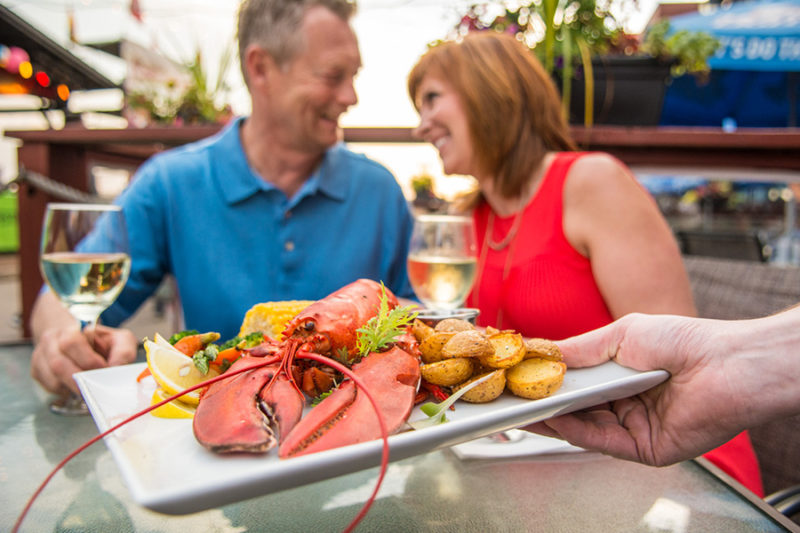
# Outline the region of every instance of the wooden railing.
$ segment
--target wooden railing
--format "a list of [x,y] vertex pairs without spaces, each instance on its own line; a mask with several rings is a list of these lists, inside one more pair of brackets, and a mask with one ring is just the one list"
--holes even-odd
[[[634,168],[659,169],[663,172],[713,172],[779,175],[788,180],[800,180],[800,129],[741,130],[727,134],[716,128],[661,128],[597,126],[591,129],[572,127],[573,136],[583,149],[609,152]],[[94,163],[135,168],[155,153],[209,136],[220,129],[215,126],[194,127],[163,127],[139,129],[95,130],[73,127],[60,130],[6,132],[7,136],[23,141],[18,156],[20,164],[25,168],[87,192],[90,181],[90,168]],[[20,260],[23,336],[30,337],[29,317],[31,309],[42,282],[38,267],[38,244],[45,204],[54,198],[24,182],[19,191]],[[344,128],[343,133],[345,142],[415,143],[420,141],[412,135],[412,128]]]
[[[732,168],[743,167],[765,170],[800,170],[800,128],[786,129],[742,129],[727,134],[718,128],[640,127],[597,126],[593,128],[571,127],[571,133],[581,147],[588,150],[602,150],[614,154],[631,166],[712,167]],[[7,132],[8,136],[19,139],[28,144],[45,144],[73,151],[86,151],[96,157],[107,157],[140,162],[157,152],[211,135],[220,129],[216,126],[164,127],[138,129],[90,130],[79,128],[39,131]],[[344,128],[343,133],[345,142],[415,143],[421,141],[412,135],[412,128],[365,128]]]

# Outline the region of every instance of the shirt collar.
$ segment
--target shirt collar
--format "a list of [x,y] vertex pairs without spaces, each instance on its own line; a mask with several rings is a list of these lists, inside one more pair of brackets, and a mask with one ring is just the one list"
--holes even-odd
[[[276,187],[262,179],[249,165],[241,142],[240,129],[243,123],[244,117],[238,117],[232,121],[212,139],[216,141],[211,148],[212,162],[216,167],[216,174],[222,194],[228,204],[234,204],[256,194],[261,191],[277,191]],[[347,197],[350,181],[346,173],[334,171],[340,164],[342,158],[346,156],[346,150],[342,142],[328,149],[319,167],[311,175],[291,201],[294,204],[305,197],[320,193],[341,202]]]
[[343,201],[347,197],[351,181],[347,172],[342,170],[347,168],[343,161],[347,156],[347,151],[343,143],[338,143],[326,151],[325,155],[320,165],[312,175],[307,184],[315,183],[317,190],[331,198],[336,200]]

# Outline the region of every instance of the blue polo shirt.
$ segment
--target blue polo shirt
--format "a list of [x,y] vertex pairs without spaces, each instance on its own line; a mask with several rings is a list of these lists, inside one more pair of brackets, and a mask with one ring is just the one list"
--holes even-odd
[[130,278],[117,301],[102,315],[102,322],[115,327],[131,316],[146,299],[151,296],[167,273],[175,276],[187,328],[202,331],[219,331],[224,340],[237,334],[245,312],[255,303],[291,299],[318,299],[361,277],[381,281],[399,296],[414,297],[407,278],[406,260],[413,221],[401,189],[390,172],[379,164],[340,145],[330,148],[318,168],[292,199],[261,178],[249,167],[240,140],[241,117],[212,137],[154,156],[141,167],[128,187],[116,201],[124,209],[131,247],[132,267]]

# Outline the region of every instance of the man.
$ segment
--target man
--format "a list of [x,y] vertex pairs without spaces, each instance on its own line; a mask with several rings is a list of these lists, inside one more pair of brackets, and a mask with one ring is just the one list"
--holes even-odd
[[[235,335],[246,310],[256,302],[292,299],[318,299],[361,276],[382,281],[399,296],[412,297],[405,265],[412,220],[399,185],[385,168],[338,145],[338,117],[358,101],[352,81],[362,65],[356,37],[349,23],[356,4],[343,0],[244,0],[239,11],[239,44],[241,68],[252,99],[252,115],[234,121],[216,136],[154,157],[143,165],[117,202],[124,208],[131,245],[132,274],[119,299],[102,316],[103,324],[118,326],[152,294],[167,273],[175,275],[187,328],[218,331],[224,339]],[[78,390],[71,376],[74,372],[134,361],[137,341],[129,331],[104,327],[81,335],[72,318],[50,292],[42,292],[35,306],[31,324],[36,342],[31,373],[48,391]]]
[[651,465],[662,466],[693,458],[723,443],[742,430],[784,417],[800,414],[800,306],[772,316],[753,320],[727,321],[660,315],[630,314],[603,328],[558,343],[569,367],[593,366],[611,360],[638,370],[665,369],[672,375],[666,382],[646,392],[602,406],[557,417],[525,428],[535,432],[564,439],[573,444],[620,458]]

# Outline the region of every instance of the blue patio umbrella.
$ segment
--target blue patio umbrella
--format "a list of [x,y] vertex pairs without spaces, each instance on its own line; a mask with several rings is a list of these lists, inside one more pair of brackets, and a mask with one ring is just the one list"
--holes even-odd
[[660,125],[719,126],[724,122],[736,124],[741,127],[777,127],[796,126],[800,120],[797,103],[800,96],[800,0],[751,0],[722,6],[709,5],[701,12],[671,17],[671,31],[683,30],[708,32],[720,41],[721,46],[709,60],[711,75],[704,83],[687,74],[674,80],[665,96]]
[[[671,17],[671,30],[704,31],[719,39],[721,46],[709,60],[711,74],[707,83],[700,83],[689,75],[676,79],[665,95],[661,125],[718,126],[729,121],[740,126],[759,127],[776,127],[797,126],[800,121],[797,104],[800,92],[800,0],[750,0],[722,6],[709,4],[702,12]],[[736,183],[737,190],[747,190],[754,195],[762,195],[773,184],[755,183]],[[794,199],[786,203],[785,213],[787,232],[795,226],[797,205]],[[777,253],[774,258],[780,260],[784,254]]]
[[800,71],[800,0],[752,0],[721,6],[708,6],[702,12],[671,17],[671,30],[706,31],[718,39],[722,45],[708,63],[713,70],[722,69],[789,72]]

